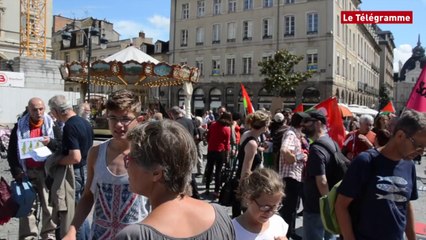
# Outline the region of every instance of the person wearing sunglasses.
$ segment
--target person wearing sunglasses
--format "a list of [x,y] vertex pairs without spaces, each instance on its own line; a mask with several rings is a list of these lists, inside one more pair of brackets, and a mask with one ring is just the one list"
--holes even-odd
[[116,234],[127,225],[139,222],[147,216],[149,207],[145,197],[130,192],[129,187],[128,173],[126,165],[126,157],[129,153],[130,149],[130,144],[126,137],[127,132],[137,126],[144,118],[139,115],[141,107],[136,95],[132,92],[127,90],[119,90],[111,94],[106,103],[107,115],[109,129],[112,134],[112,138],[98,145],[91,148],[88,155],[87,172],[87,182],[84,189],[83,195],[77,206],[76,213],[67,234],[64,239],[75,239],[76,235],[76,231],[87,217],[94,205],[92,226],[89,239],[114,239]]
[[345,240],[360,239],[376,239],[399,240],[405,239],[412,240],[416,239],[414,219],[414,212],[412,201],[418,199],[416,169],[412,159],[419,155],[423,155],[426,144],[426,113],[406,109],[396,122],[392,135],[386,145],[360,154],[351,163],[338,189],[338,193],[335,205],[336,216],[343,236]]
[[255,169],[250,175],[240,180],[239,186],[237,192],[238,197],[241,199],[242,205],[247,208],[245,212],[232,220],[236,234],[236,240],[256,240],[265,239],[282,240],[287,239],[286,235],[288,230],[288,224],[277,214],[282,206],[281,202],[284,195],[284,185],[278,173],[271,169],[267,168]]

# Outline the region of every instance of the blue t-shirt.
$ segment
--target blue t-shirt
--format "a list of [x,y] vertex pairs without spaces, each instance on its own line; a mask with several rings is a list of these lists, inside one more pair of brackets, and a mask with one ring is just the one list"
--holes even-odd
[[62,147],[62,153],[67,156],[70,150],[80,150],[82,158],[80,163],[73,166],[78,168],[86,165],[86,160],[89,149],[93,146],[93,131],[91,126],[88,121],[76,115],[67,120],[63,128]]
[[[339,193],[346,196],[354,199],[350,206],[351,216],[354,220],[353,225],[353,229],[356,239],[361,240],[374,240],[378,239],[397,240],[402,240],[406,225],[406,213],[408,202],[418,198],[416,182],[416,171],[413,161],[409,160],[404,160],[394,161],[389,159],[375,150],[369,150],[358,155],[352,162],[338,190]],[[373,158],[374,154],[378,156]]]

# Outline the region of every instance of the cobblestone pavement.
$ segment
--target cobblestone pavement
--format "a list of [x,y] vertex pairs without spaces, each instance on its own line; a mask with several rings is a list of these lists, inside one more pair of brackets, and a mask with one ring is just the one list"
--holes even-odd
[[[423,157],[421,165],[416,165],[418,179],[417,181],[419,192],[419,199],[413,202],[414,207],[415,211],[415,216],[416,222],[426,223],[426,157]],[[18,239],[18,219],[13,218],[7,223],[3,225],[0,225],[0,240],[14,240]],[[0,176],[3,176],[6,180],[10,182],[12,178],[9,172],[9,167],[6,159],[0,159]],[[297,233],[302,236],[302,217],[299,217],[296,222]],[[197,178],[197,181],[200,188],[200,193],[203,193],[204,187],[201,183],[201,178]],[[426,240],[426,236],[423,236],[423,238],[417,238],[419,239]],[[207,198],[206,201],[214,201],[214,200]],[[230,214],[232,209],[228,208]]]

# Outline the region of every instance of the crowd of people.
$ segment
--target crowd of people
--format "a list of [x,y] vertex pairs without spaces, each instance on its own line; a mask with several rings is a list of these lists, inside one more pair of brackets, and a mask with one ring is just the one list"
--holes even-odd
[[[343,239],[403,239],[404,235],[411,240],[415,240],[413,211],[410,201],[417,199],[416,174],[413,160],[422,155],[426,144],[426,114],[407,109],[400,117],[390,114],[380,114],[374,118],[368,114],[348,119],[346,138],[341,148],[328,134],[327,116],[319,110],[293,113],[291,109],[278,110],[274,113],[261,109],[245,116],[227,111],[226,107],[219,107],[215,112],[207,111],[201,116],[187,117],[182,109],[176,106],[163,113],[142,114],[137,96],[130,90],[119,90],[110,95],[105,105],[107,119],[112,138],[98,145],[93,146],[93,132],[90,122],[90,104],[81,104],[77,113],[63,95],[54,96],[48,101],[49,113],[42,99],[35,97],[29,100],[27,108],[12,130],[8,153],[12,176],[18,181],[30,180],[38,196],[29,215],[19,219],[19,239],[142,239],[306,239],[310,240],[337,239],[336,235],[326,231],[322,223],[319,206],[320,197],[326,195],[335,184],[342,180],[336,203],[336,213]],[[41,141],[53,153],[43,161],[20,156],[19,142],[25,139],[42,137]],[[225,181],[235,181],[233,192],[232,216],[218,203]],[[350,161],[347,172],[341,172],[336,163],[336,152],[344,154]],[[296,234],[295,220],[299,214],[303,214],[303,235]],[[36,209],[40,206],[42,211],[40,224],[36,220]],[[198,189],[196,178],[201,178],[206,191]],[[88,216],[93,211],[92,223],[89,227]],[[270,163],[265,161],[267,154],[272,155]],[[298,213],[301,203],[304,211]]]

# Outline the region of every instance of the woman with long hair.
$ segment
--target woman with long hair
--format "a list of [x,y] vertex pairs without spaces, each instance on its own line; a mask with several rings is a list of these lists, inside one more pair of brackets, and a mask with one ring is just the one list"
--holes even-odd
[[[236,173],[236,178],[241,180],[243,178],[249,175],[255,169],[259,167],[262,161],[258,151],[263,151],[263,147],[259,145],[259,139],[260,135],[266,132],[268,128],[270,121],[270,115],[263,111],[256,111],[246,117],[246,123],[249,128],[241,137],[240,146],[237,157],[238,161],[238,165]],[[238,217],[241,213],[241,205],[239,201],[234,201],[232,208],[233,217]]]

